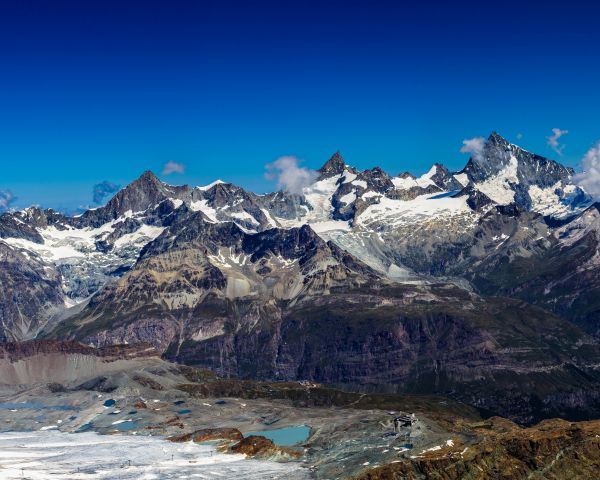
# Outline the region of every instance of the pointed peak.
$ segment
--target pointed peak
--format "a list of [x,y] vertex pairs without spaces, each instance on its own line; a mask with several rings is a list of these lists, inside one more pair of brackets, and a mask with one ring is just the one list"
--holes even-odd
[[489,136],[487,142],[490,143],[507,145],[511,142],[509,142],[503,137],[495,131],[493,131]]
[[429,171],[420,178],[427,179],[443,190],[447,190],[451,191],[456,190],[460,190],[464,187],[442,163],[434,163]]
[[337,150],[330,158],[318,171],[320,173],[325,176],[329,176],[336,175],[343,173],[346,166],[341,153]]
[[[144,211],[152,206],[160,203],[164,200],[169,197],[168,193],[173,189],[160,181],[158,177],[148,169],[142,175],[115,194],[104,207],[97,209],[96,212],[100,212],[109,216],[103,220],[115,218],[130,210],[134,212]],[[100,213],[95,214],[100,216]]]
[[444,164],[440,163],[434,163],[431,168],[429,172],[433,175],[431,176],[436,176],[447,177],[452,175],[450,171]]
[[143,173],[140,177],[133,182],[132,183],[140,182],[145,183],[149,183],[160,184],[162,183],[156,175],[150,170],[147,170],[143,172]]
[[132,191],[153,189],[154,190],[164,185],[156,175],[150,170],[146,170],[137,178],[128,184],[116,193],[115,196],[118,196],[121,192],[128,191]]

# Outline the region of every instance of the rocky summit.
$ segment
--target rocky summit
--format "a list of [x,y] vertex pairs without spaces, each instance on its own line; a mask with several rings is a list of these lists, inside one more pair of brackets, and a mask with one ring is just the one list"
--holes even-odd
[[554,416],[577,421],[600,416],[600,336],[599,271],[600,210],[589,195],[572,181],[573,171],[560,163],[526,151],[492,132],[481,152],[473,156],[462,170],[455,173],[439,163],[420,176],[407,172],[394,176],[377,167],[362,171],[347,165],[339,151],[314,174],[314,182],[295,193],[280,191],[261,196],[220,180],[201,187],[166,185],[149,171],[120,191],[104,206],[73,217],[35,207],[0,215],[0,341],[7,342],[44,339],[81,342],[90,347],[105,349],[117,345],[144,345],[166,360],[211,370],[221,376],[270,381],[306,380],[364,392],[434,394],[464,402],[486,415],[497,414],[526,425]]

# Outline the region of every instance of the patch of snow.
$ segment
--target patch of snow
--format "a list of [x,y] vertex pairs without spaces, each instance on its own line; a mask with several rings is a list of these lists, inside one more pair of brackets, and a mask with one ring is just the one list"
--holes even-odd
[[355,201],[357,197],[356,192],[357,191],[353,190],[352,191],[344,195],[339,200],[347,205],[350,204]]
[[117,249],[128,245],[139,245],[143,246],[152,241],[162,234],[165,229],[164,227],[160,227],[143,224],[137,231],[122,236],[115,241],[114,245]]
[[398,177],[393,177],[391,180],[395,187],[400,190],[407,190],[413,187],[419,186],[416,180],[416,179],[409,176],[409,177],[404,178]]
[[329,219],[333,208],[331,203],[333,195],[338,187],[337,183],[342,175],[338,175],[318,181],[302,190],[307,201],[314,209],[307,212],[300,223],[301,224],[327,220]]
[[[120,268],[130,266],[134,263],[143,247],[162,233],[163,228],[143,224],[137,231],[122,236],[116,240],[112,249],[106,252],[99,251],[96,246],[96,242],[105,240],[112,234],[119,223],[124,221],[128,218],[124,215],[96,228],[87,227],[78,229],[69,226],[61,230],[53,226],[37,230],[44,242],[40,244],[17,238],[7,238],[5,242],[30,257],[35,257],[49,265],[45,268],[51,273],[56,270],[62,276],[61,281],[63,290],[66,295],[65,306],[71,307],[82,301],[111,278],[111,273]],[[132,211],[128,211],[126,215],[130,217],[134,215]]]
[[427,188],[426,187],[431,185],[435,185],[436,184],[432,181],[431,177],[436,174],[437,170],[437,168],[435,165],[431,167],[429,171],[420,177],[419,176],[416,180],[417,185],[423,188]]
[[123,419],[119,420],[112,422],[112,425],[116,425],[128,422],[132,422],[132,419]]
[[177,209],[184,203],[183,200],[179,199],[175,199],[171,198],[169,199],[173,204],[175,209]]
[[356,186],[361,187],[366,190],[368,186],[366,181],[362,180],[353,180],[351,183]]
[[379,197],[383,196],[379,193],[375,191],[367,191],[361,195],[361,198],[366,199],[375,197]]
[[417,178],[414,178],[410,176],[404,178],[400,177],[393,177],[391,180],[395,187],[400,190],[407,190],[414,187],[418,187],[425,188],[431,185],[436,185],[431,178],[437,171],[436,166],[432,166],[429,171]]
[[351,227],[347,221],[337,220],[327,220],[329,221],[324,221],[309,223],[310,227],[318,234],[331,231],[340,231],[338,230],[346,231],[350,231]]
[[347,183],[352,182],[356,179],[357,175],[354,173],[353,173],[346,169],[343,173],[342,175],[343,179],[343,183]]
[[518,163],[516,157],[512,155],[507,165],[499,172],[495,175],[480,183],[475,184],[476,189],[483,193],[495,202],[501,205],[506,205],[514,202],[514,197],[515,193],[510,184],[518,184],[519,182],[517,175]]
[[458,181],[463,187],[467,186],[469,182],[468,175],[465,173],[459,173],[461,174],[457,174],[453,175],[454,179]]
[[[527,191],[532,201],[531,209],[539,214],[556,218],[563,218],[573,214],[578,210],[582,210],[589,205],[586,203],[575,209],[562,199],[571,195],[575,195],[577,190],[576,186],[572,184],[563,185],[560,181],[552,186],[545,188],[541,188],[536,185],[531,185]],[[557,192],[562,192],[563,198]]]
[[424,450],[420,453],[424,453],[433,451],[437,451],[442,449],[442,446],[438,445]]
[[264,208],[261,208],[261,210],[267,219],[269,223],[269,225],[273,227],[277,227],[278,226],[277,223],[268,210]]
[[72,258],[82,257],[84,256],[83,252],[77,250],[71,245],[48,245],[42,244],[42,245],[24,239],[12,238],[3,239],[7,244],[37,253],[44,260],[52,262],[65,259]]
[[371,205],[360,214],[355,222],[359,225],[368,226],[374,223],[384,223],[388,226],[395,226],[399,225],[412,224],[416,222],[442,216],[446,218],[453,215],[472,215],[472,211],[468,206],[464,197],[449,197],[434,198],[437,196],[428,194],[419,196],[412,200],[407,201],[392,199],[383,196],[378,204]]
[[61,230],[53,226],[37,230],[43,239],[44,243],[40,244],[19,238],[9,238],[5,239],[6,243],[25,249],[38,254],[43,259],[50,262],[54,262],[71,258],[83,257],[96,250],[95,245],[96,240],[100,239],[112,232],[116,223],[123,221],[126,217],[121,217],[96,228],[88,228],[78,229],[71,227]]
[[217,213],[215,209],[209,206],[207,200],[199,200],[201,201],[190,202],[190,209],[193,211],[201,211],[211,222],[216,223],[218,222],[217,217],[216,218]]
[[493,241],[500,241],[505,240],[509,238],[506,234],[502,233],[501,235],[497,235],[493,237],[492,238]]
[[240,212],[231,212],[229,215],[230,217],[239,219],[240,220],[247,221],[255,225],[259,225],[259,222],[251,215],[247,212],[246,211],[242,211]]

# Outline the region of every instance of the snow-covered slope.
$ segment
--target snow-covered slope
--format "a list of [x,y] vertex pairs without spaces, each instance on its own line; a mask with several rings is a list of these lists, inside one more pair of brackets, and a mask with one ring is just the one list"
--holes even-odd
[[221,453],[215,445],[200,445],[192,442],[184,443],[169,442],[163,439],[144,436],[99,435],[93,432],[75,433],[60,433],[54,425],[37,432],[10,432],[0,434],[0,461],[2,465],[2,478],[7,480],[27,478],[67,480],[82,478],[93,480],[131,479],[232,478],[243,478],[248,480],[277,479],[310,479],[309,471],[297,463],[279,463],[272,461],[246,459],[245,455]]
[[7,238],[3,240],[14,249],[33,257],[52,268],[56,268],[63,280],[63,288],[67,304],[76,304],[92,294],[112,276],[132,266],[137,259],[142,248],[149,242],[155,239],[164,231],[164,227],[141,223],[137,229],[119,236],[114,241],[110,250],[98,249],[98,245],[116,233],[117,228],[129,219],[145,220],[143,215],[127,212],[125,215],[96,228],[92,227],[77,228],[71,225],[51,226],[37,230],[42,239],[42,244],[23,238]]

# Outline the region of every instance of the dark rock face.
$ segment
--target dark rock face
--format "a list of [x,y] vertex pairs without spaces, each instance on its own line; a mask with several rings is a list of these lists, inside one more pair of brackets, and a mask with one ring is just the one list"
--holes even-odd
[[17,238],[31,241],[40,244],[44,242],[41,236],[34,227],[21,221],[12,213],[3,213],[0,217],[0,238]]
[[[361,187],[349,183],[342,183],[332,197],[332,202],[333,210],[332,217],[337,220],[349,220],[355,217],[356,211],[356,202],[359,201],[354,191],[357,189],[360,191],[366,190]],[[349,194],[351,201],[344,199]]]
[[188,212],[182,213],[178,217],[170,226],[171,235],[161,235],[155,241],[148,244],[140,253],[140,260],[156,254],[167,252],[172,249],[185,247],[191,243],[204,246],[207,251],[216,252],[219,246],[230,246],[239,242],[245,235],[242,229],[236,224],[231,222],[221,223],[212,223],[206,220],[204,216],[201,212]]
[[389,191],[394,189],[394,186],[389,175],[380,168],[376,166],[375,168],[363,171],[358,174],[357,179],[360,180],[364,180],[367,184],[368,188],[379,193],[385,193]]
[[25,255],[18,250],[0,242],[0,319],[3,328],[0,328],[0,341],[7,341],[21,338],[21,334],[31,331],[37,332],[43,327],[53,313],[57,311],[57,306],[64,304],[64,296],[61,288],[60,279],[56,271],[47,265]]
[[37,229],[51,226],[55,227],[59,230],[64,230],[66,226],[71,225],[71,219],[50,209],[44,210],[37,207],[31,207],[25,210],[16,212],[7,212],[0,215],[0,238],[15,238],[27,240],[40,244],[44,242]]
[[280,191],[267,194],[262,197],[262,203],[265,209],[273,215],[273,216],[289,220],[291,220],[299,218],[308,211],[312,210],[312,207],[303,196]]
[[345,167],[345,163],[339,151],[338,151],[317,171],[321,174],[320,178],[328,178],[343,173]]
[[269,254],[281,255],[282,257],[287,259],[300,258],[300,263],[306,261],[315,254],[318,249],[322,249],[326,247],[326,243],[319,237],[315,233],[309,226],[306,225],[298,229],[292,229],[288,230],[276,229],[269,230],[255,235],[247,235],[243,237],[241,246],[243,251],[251,255],[251,261],[256,262],[262,258]]
[[113,345],[97,349],[76,341],[68,340],[31,340],[24,342],[12,342],[0,343],[0,357],[8,360],[13,363],[26,358],[37,355],[44,355],[56,353],[71,354],[78,354],[118,359],[157,356],[158,352],[149,344],[126,345]]
[[203,198],[211,208],[217,209],[216,219],[220,221],[225,221],[229,220],[232,214],[239,214],[246,215],[250,218],[237,217],[236,221],[245,229],[251,230],[268,228],[271,226],[267,217],[263,210],[263,199],[252,193],[248,193],[243,189],[234,185],[225,183],[218,183],[203,193]]
[[404,179],[411,178],[409,179],[415,180],[416,178],[414,175],[407,171],[404,172],[398,175],[399,178]]
[[[238,327],[232,332],[199,342],[187,341],[178,348],[170,348],[165,356],[185,363],[215,369],[222,374],[283,380],[310,379],[320,382],[351,385],[351,388],[449,395],[473,405],[528,423],[547,416],[560,415],[577,418],[578,412],[600,412],[599,397],[587,390],[600,381],[589,362],[600,354],[596,345],[576,328],[540,310],[529,309],[524,303],[475,301],[471,311],[460,307],[470,302],[460,299],[439,305],[403,305],[397,297],[354,293],[313,299],[282,311],[277,316],[272,312],[251,330],[243,316],[236,321]],[[581,339],[589,349],[575,360],[569,346],[575,337]],[[390,306],[374,308],[385,298]],[[585,376],[573,375],[575,371],[586,371]],[[519,335],[514,334],[513,325],[521,330]]]
[[437,186],[433,185],[429,185],[426,187],[416,186],[408,189],[396,190],[388,195],[391,198],[407,201],[413,200],[418,197],[422,195],[440,193],[441,189]]
[[600,274],[597,267],[600,248],[600,215],[597,206],[591,206],[581,217],[566,224],[559,231],[559,240],[551,243],[549,247],[533,250],[526,255],[511,255],[507,252],[488,258],[475,268],[470,269],[467,273],[479,290],[488,294],[501,295],[510,295],[541,306],[573,322],[594,336],[600,338],[600,305],[598,301],[600,289]]
[[41,354],[56,353],[95,355],[97,354],[97,350],[93,348],[76,341],[43,340],[41,341],[34,340],[25,342],[10,342],[0,344],[0,354],[4,359],[8,359],[13,362],[32,356]]
[[467,203],[471,209],[479,211],[488,206],[494,203],[490,198],[483,193],[478,190],[474,188],[472,184],[470,184],[459,191],[454,197],[458,197],[467,196]]

